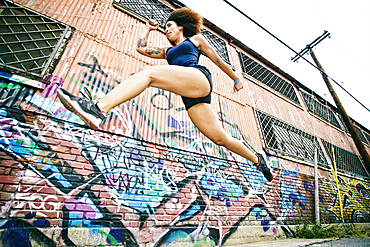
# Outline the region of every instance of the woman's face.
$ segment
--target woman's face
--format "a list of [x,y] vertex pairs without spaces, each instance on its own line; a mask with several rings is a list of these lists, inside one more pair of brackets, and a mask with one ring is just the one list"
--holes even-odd
[[183,27],[182,26],[178,26],[176,22],[172,21],[168,21],[166,24],[166,27],[165,32],[166,36],[169,41],[175,41],[180,38],[182,31]]

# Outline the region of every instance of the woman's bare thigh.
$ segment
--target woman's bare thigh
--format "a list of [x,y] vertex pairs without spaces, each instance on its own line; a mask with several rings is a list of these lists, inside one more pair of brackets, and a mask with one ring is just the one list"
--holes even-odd
[[166,65],[162,66],[153,66],[147,67],[143,70],[150,73],[150,81],[149,86],[164,89],[182,96],[193,98],[203,97],[208,95],[211,89],[210,84],[207,79],[205,75],[197,69],[192,67],[185,67],[173,65]]

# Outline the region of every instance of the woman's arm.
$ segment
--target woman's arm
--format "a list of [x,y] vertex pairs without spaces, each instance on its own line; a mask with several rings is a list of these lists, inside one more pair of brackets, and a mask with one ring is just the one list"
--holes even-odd
[[138,39],[137,48],[136,50],[141,54],[152,58],[163,59],[167,58],[166,57],[164,48],[148,46],[148,38],[150,31],[155,30],[158,28],[158,23],[157,25],[155,21],[149,20],[146,24],[144,29],[140,35]]
[[236,83],[234,83],[234,91],[238,91],[242,89],[243,85],[242,78],[238,78],[240,77],[231,69],[229,65],[224,62],[218,55],[208,42],[202,35],[199,34],[194,36],[191,39],[204,55],[205,55],[216,65],[225,73],[235,82],[235,81],[240,80]]

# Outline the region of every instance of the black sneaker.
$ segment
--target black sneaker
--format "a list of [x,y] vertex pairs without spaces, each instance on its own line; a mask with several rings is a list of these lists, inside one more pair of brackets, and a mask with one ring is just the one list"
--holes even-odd
[[257,169],[261,171],[266,179],[270,182],[272,181],[272,174],[270,169],[267,163],[265,158],[262,153],[255,153],[255,154],[258,158],[258,163],[253,164],[257,167]]
[[91,128],[98,131],[100,124],[104,121],[106,117],[99,109],[93,101],[83,98],[75,96],[71,94],[67,91],[61,88],[60,87],[57,91],[58,96],[62,103],[67,109],[71,111],[77,115]]

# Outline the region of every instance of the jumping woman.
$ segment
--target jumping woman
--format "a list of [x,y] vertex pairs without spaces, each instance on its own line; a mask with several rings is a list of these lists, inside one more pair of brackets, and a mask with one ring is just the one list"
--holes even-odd
[[172,12],[165,25],[165,34],[172,46],[163,48],[148,46],[148,37],[150,32],[160,26],[152,20],[148,21],[138,40],[137,52],[146,56],[157,59],[166,59],[169,65],[143,67],[140,71],[128,78],[97,102],[74,96],[63,89],[58,89],[58,96],[66,108],[75,113],[91,128],[97,130],[109,111],[116,106],[137,96],[149,86],[166,90],[181,96],[190,118],[199,131],[216,144],[222,146],[235,153],[251,161],[263,174],[268,181],[272,181],[272,175],[264,157],[261,153],[253,152],[238,140],[228,135],[222,127],[217,116],[210,105],[212,88],[211,73],[206,67],[198,64],[200,54],[205,55],[234,81],[234,91],[237,92],[243,88],[243,83],[228,65],[223,61],[200,33],[203,22],[203,18],[199,14],[188,8],[181,8]]

